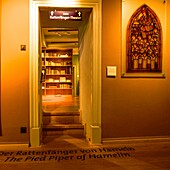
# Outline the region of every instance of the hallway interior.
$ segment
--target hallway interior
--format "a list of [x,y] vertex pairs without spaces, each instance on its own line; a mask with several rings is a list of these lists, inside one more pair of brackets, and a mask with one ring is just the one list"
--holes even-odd
[[52,112],[69,111],[78,111],[79,109],[79,97],[72,97],[72,95],[43,95],[42,97],[42,101],[43,111],[46,112]]
[[75,137],[80,138],[84,138],[84,127],[81,123],[81,117],[79,109],[79,97],[74,97],[71,95],[60,95],[54,96],[46,95],[48,96],[43,96],[42,100],[43,100],[42,106],[43,112],[43,142],[47,143],[46,138],[49,140],[50,139],[62,137],[63,135]]

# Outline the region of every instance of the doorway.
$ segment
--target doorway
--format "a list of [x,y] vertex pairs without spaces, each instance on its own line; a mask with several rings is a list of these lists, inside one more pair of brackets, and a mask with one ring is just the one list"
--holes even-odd
[[[84,126],[82,123],[80,113],[79,89],[80,69],[79,62],[80,58],[79,51],[79,36],[84,33],[81,31],[85,29],[87,22],[88,24],[89,17],[91,13],[91,8],[75,8],[43,7],[39,7],[40,25],[40,46],[41,50],[39,66],[43,76],[41,83],[42,89],[40,89],[42,96],[42,139],[44,144],[50,139],[62,137],[71,137],[69,136],[80,138],[84,137]],[[55,19],[58,15],[59,19]],[[71,17],[76,17],[73,20]],[[66,19],[70,17],[71,18],[72,19]]]
[[[67,1],[67,4],[63,4],[52,1],[41,2],[37,1],[32,1],[31,6],[31,36],[30,41],[31,39],[30,46],[30,142],[31,146],[38,146],[41,144],[42,124],[42,120],[43,116],[41,113],[42,107],[40,106],[41,102],[41,95],[40,91],[42,90],[41,83],[41,74],[39,64],[41,60],[40,52],[41,50],[38,41],[40,30],[39,23],[40,25],[39,14],[39,9],[43,7],[54,8],[92,8],[92,14],[90,18],[90,24],[88,24],[88,31],[91,32],[91,38],[93,46],[90,46],[91,50],[90,57],[85,56],[91,61],[90,67],[84,67],[82,70],[82,74],[86,75],[85,72],[88,69],[91,74],[88,78],[90,77],[90,83],[85,80],[89,79],[84,79],[82,85],[80,79],[80,87],[87,83],[91,90],[89,97],[90,100],[85,100],[83,92],[80,88],[80,109],[82,112],[82,122],[85,127],[86,138],[89,142],[94,144],[101,143],[101,67],[101,7],[101,1],[95,2],[97,1],[88,1],[85,3],[80,3],[82,2],[77,3],[77,0],[75,0],[74,3]],[[85,58],[84,56],[88,54],[86,51],[88,47],[87,39],[89,39],[89,33],[84,30],[84,32],[80,38],[81,43],[79,46],[80,54],[80,58]],[[85,109],[89,104],[89,110]],[[88,60],[85,60],[80,63],[84,63]]]

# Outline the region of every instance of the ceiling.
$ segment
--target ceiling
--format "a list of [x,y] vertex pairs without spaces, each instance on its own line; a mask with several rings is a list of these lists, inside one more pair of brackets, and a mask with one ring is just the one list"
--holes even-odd
[[[63,8],[45,7],[41,7],[40,10],[40,19],[42,31],[42,45],[43,47],[54,48],[54,47],[59,48],[77,48],[78,46],[78,38],[81,33],[81,28],[85,26],[87,22],[89,17],[92,10],[91,8]],[[54,10],[61,11],[75,11],[77,10],[82,12],[82,21],[61,20],[51,20],[49,17],[49,12]]]

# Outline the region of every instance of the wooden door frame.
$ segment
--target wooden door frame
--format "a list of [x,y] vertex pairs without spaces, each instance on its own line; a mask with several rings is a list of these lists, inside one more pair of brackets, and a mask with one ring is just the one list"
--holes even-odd
[[90,134],[91,134],[91,144],[101,144],[101,48],[102,38],[101,34],[102,30],[102,0],[61,0],[63,1],[48,0],[38,1],[30,0],[30,56],[29,61],[30,67],[29,78],[29,82],[30,88],[29,86],[30,94],[29,92],[30,100],[30,146],[40,146],[41,142],[41,133],[42,127],[40,118],[41,118],[39,111],[39,103],[38,99],[39,95],[38,91],[39,85],[38,87],[39,76],[38,65],[39,45],[38,40],[39,42],[39,7],[65,7],[82,8],[80,7],[88,8],[92,8],[93,12],[93,47],[94,45],[93,52],[93,56],[92,79],[92,114],[93,112],[92,118]]

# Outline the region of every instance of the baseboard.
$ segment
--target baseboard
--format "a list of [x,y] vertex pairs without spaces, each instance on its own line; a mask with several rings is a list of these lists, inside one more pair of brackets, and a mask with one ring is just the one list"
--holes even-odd
[[31,128],[30,131],[30,146],[33,147],[40,147],[41,137],[41,128],[39,127],[35,128]]
[[25,149],[29,148],[29,144],[27,143],[20,144],[8,143],[3,143],[5,144],[1,143],[0,144],[0,150],[7,149]]
[[101,145],[101,127],[100,126],[96,126],[90,125],[90,139],[89,143],[92,145]]
[[138,142],[140,143],[141,142],[151,142],[155,141],[160,142],[170,142],[170,136],[145,136],[147,137],[143,136],[145,137],[130,137],[114,138],[102,138],[102,143],[110,143],[108,142],[115,143],[122,143],[127,142],[125,143],[136,142],[134,143]]

